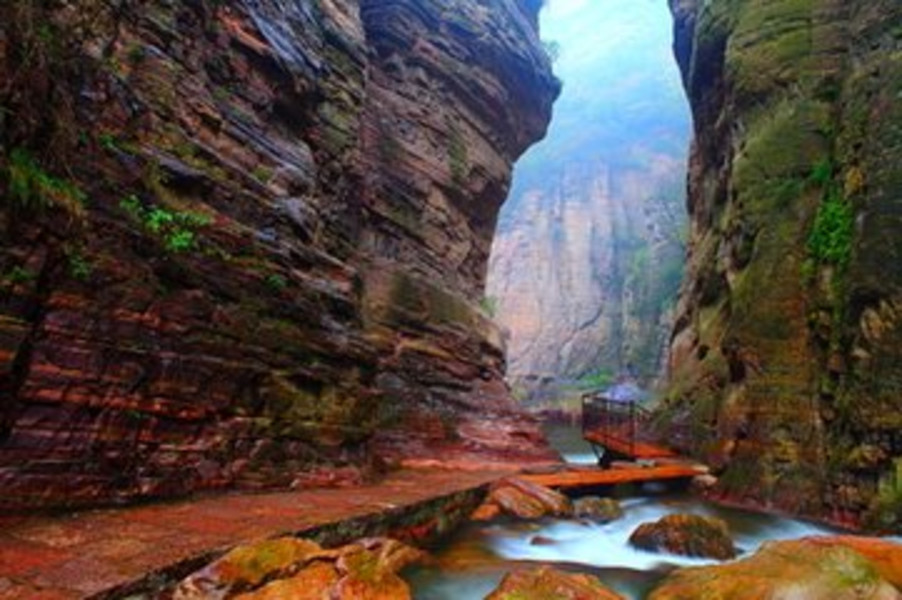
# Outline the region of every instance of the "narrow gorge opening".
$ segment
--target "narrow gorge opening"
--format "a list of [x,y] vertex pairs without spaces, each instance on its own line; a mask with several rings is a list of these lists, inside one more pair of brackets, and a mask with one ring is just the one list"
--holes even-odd
[[517,163],[511,192],[501,212],[490,263],[486,296],[486,306],[508,333],[508,379],[517,397],[531,409],[573,409],[582,390],[606,387],[622,376],[634,377],[644,388],[654,388],[664,371],[675,302],[683,271],[686,233],[685,178],[691,126],[688,106],[672,51],[672,17],[665,2],[625,0],[552,0],[541,12],[541,34],[563,86],[547,136]]

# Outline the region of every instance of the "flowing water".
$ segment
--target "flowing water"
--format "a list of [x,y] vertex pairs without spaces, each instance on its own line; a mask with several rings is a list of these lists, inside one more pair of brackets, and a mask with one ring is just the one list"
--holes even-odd
[[[642,552],[631,548],[626,541],[637,525],[677,512],[716,516],[728,522],[737,546],[744,555],[753,552],[764,542],[834,532],[827,528],[791,519],[714,506],[686,494],[668,492],[653,485],[639,490],[633,489],[620,499],[625,513],[623,518],[607,525],[569,520],[546,520],[535,524],[510,521],[468,525],[435,551],[436,563],[407,573],[417,600],[476,600],[486,597],[508,571],[546,564],[573,571],[585,572],[598,576],[605,584],[629,598],[641,598],[672,569],[681,566],[709,564],[713,561]],[[548,436],[569,462],[594,463],[593,454],[573,428],[551,428]]]

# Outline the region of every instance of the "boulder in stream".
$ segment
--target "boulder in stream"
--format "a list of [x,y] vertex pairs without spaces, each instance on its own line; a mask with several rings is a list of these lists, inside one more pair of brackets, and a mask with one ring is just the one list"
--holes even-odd
[[494,484],[484,506],[476,512],[484,511],[488,512],[491,506],[497,506],[501,513],[523,519],[538,519],[548,516],[568,517],[573,515],[573,504],[565,495],[546,487],[517,478],[506,478]]
[[568,573],[548,567],[543,567],[536,570],[511,572],[507,574],[496,589],[485,600],[547,600],[551,599],[574,600],[623,600],[623,597],[607,588],[596,578],[586,574]]
[[574,501],[574,514],[576,517],[589,519],[596,522],[607,523],[618,519],[622,517],[624,513],[622,508],[617,500],[610,498],[603,498],[592,496],[588,496],[579,498]]
[[666,552],[686,556],[711,558],[721,560],[732,559],[738,554],[725,521],[716,518],[690,514],[674,514],[666,516],[655,522],[642,524],[633,532],[629,539],[631,545],[640,549],[655,552]]
[[799,540],[772,542],[766,544],[752,556],[729,564],[679,569],[667,577],[650,595],[648,600],[694,600],[700,598],[740,600],[758,600],[762,598],[804,600],[901,600],[902,594],[889,582],[898,580],[902,547],[893,543],[892,558],[887,553],[886,542],[876,541],[880,548],[872,548],[883,564],[877,564],[853,549],[856,544],[843,544],[840,538],[807,538]]
[[334,550],[327,550],[310,541],[293,538],[280,538],[237,548],[180,583],[173,596],[175,600],[238,598],[245,600],[274,600],[286,598],[300,600],[328,598],[380,600],[405,600],[411,597],[409,587],[397,574],[403,567],[426,558],[424,552],[385,537],[364,539]]

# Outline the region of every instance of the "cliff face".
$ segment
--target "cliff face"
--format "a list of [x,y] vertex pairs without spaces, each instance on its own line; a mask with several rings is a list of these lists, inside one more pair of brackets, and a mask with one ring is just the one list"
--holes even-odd
[[497,329],[478,309],[496,213],[507,192],[511,162],[543,133],[558,89],[535,33],[535,3],[503,0],[489,7],[474,1],[271,0],[121,5],[82,0],[53,12],[29,2],[6,3],[0,11],[0,121],[2,194],[0,214],[0,505],[16,507],[93,503],[235,486],[297,485],[366,472],[374,458],[447,458],[448,454],[530,460],[549,453],[534,423],[515,412],[502,377],[504,358]]
[[511,199],[494,244],[487,294],[497,301],[497,320],[510,332],[508,377],[515,389],[525,394],[529,402],[541,405],[567,398],[567,389],[589,380],[602,382],[631,365],[648,383],[660,373],[670,325],[672,304],[679,282],[684,255],[681,243],[681,195],[674,190],[684,176],[685,164],[673,156],[657,155],[652,162],[630,168],[603,163],[565,166],[542,186],[526,190]]
[[677,36],[675,47],[694,112],[695,134],[689,181],[691,222],[689,273],[683,287],[672,345],[672,390],[667,411],[671,420],[691,425],[685,443],[723,468],[722,492],[739,499],[823,517],[864,521],[873,527],[900,528],[900,506],[902,342],[902,229],[900,219],[902,135],[902,5],[894,1],[672,0]]
[[685,224],[685,163],[689,137],[689,116],[678,70],[671,57],[671,16],[665,5],[614,0],[570,9],[551,5],[544,17],[543,35],[561,42],[555,71],[566,82],[547,137],[517,163],[512,194],[502,209],[490,264],[487,294],[496,307],[497,320],[510,331],[508,380],[531,402],[543,404],[565,401],[582,385],[599,385],[631,366],[648,384],[661,373],[684,256],[682,236]]

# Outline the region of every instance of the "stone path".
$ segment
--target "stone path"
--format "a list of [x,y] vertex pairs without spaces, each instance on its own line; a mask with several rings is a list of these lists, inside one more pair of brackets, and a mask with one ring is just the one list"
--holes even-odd
[[91,597],[144,578],[149,573],[159,572],[189,563],[199,565],[225,550],[242,542],[303,531],[318,526],[422,503],[435,498],[477,488],[516,470],[512,466],[510,470],[464,471],[441,469],[409,469],[393,473],[377,484],[355,488],[311,490],[262,494],[234,494],[171,503],[89,511],[58,516],[22,517],[0,516],[0,600],[55,600]]

